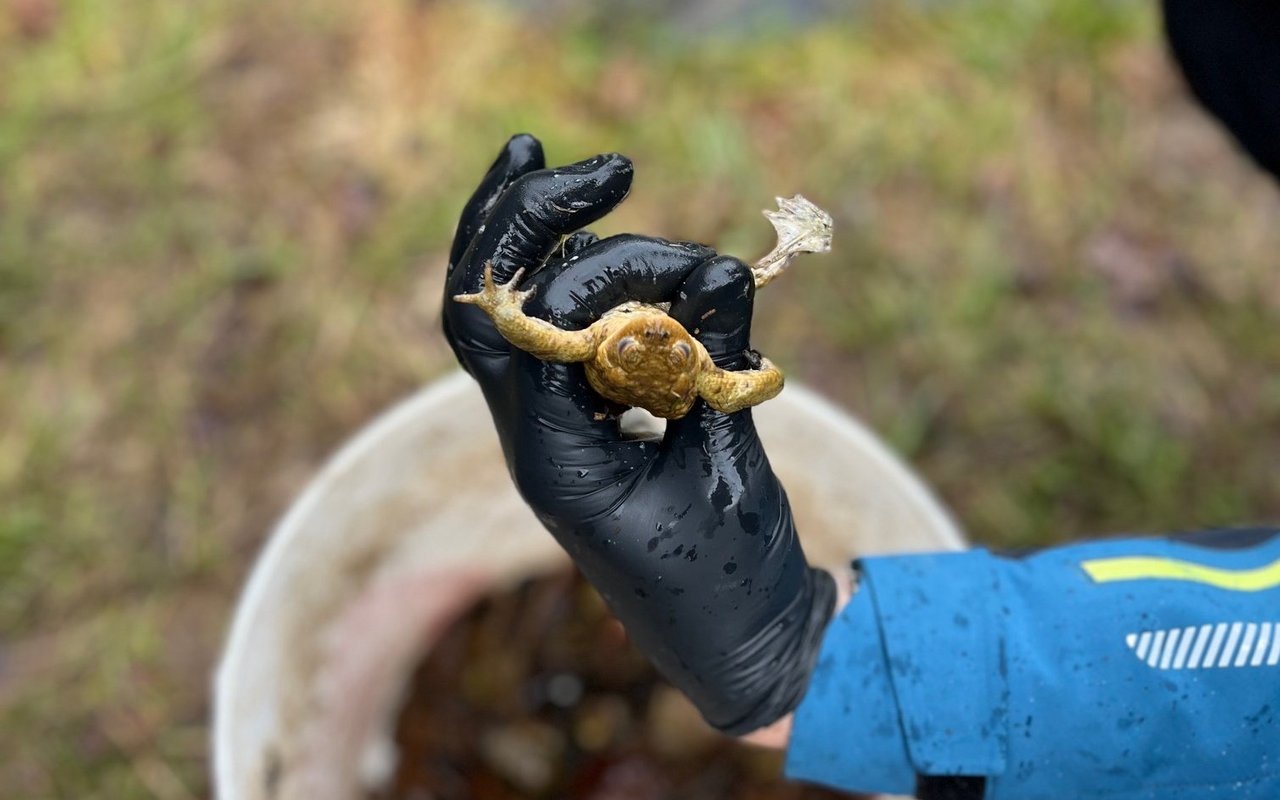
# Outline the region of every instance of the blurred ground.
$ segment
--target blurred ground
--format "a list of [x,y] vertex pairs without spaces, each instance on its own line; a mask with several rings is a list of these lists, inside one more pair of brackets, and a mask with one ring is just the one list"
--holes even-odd
[[460,204],[510,132],[536,132],[555,161],[618,149],[638,165],[633,197],[598,229],[697,239],[751,259],[771,244],[760,210],[777,194],[802,191],[837,217],[836,254],[804,261],[761,302],[755,343],[789,371],[865,417],[925,474],[977,540],[1002,547],[1046,544],[1096,532],[1188,528],[1280,517],[1280,269],[1280,195],[1188,101],[1164,54],[1152,5],[1081,0],[971,0],[936,9],[867,2],[859,16],[793,32],[738,24],[732,36],[699,38],[631,16],[596,11],[586,17],[445,2],[0,0],[0,753],[0,784],[6,797],[186,798],[207,796],[207,686],[230,606],[266,530],[329,451],[380,410],[450,366],[436,323],[444,256]]

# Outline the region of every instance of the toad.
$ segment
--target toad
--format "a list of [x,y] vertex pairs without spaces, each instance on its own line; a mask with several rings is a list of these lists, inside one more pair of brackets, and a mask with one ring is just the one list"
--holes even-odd
[[[523,271],[517,272],[507,284],[495,285],[491,265],[485,265],[483,289],[477,293],[456,295],[453,300],[480,306],[493,321],[499,332],[514,346],[542,360],[558,363],[584,362],[588,382],[602,397],[627,406],[643,408],[658,417],[675,420],[687,414],[699,396],[719,412],[730,413],[769,400],[782,390],[783,374],[769,359],[761,357],[751,370],[727,371],[715,365],[704,346],[667,312],[665,305],[628,301],[610,310],[584,330],[564,330],[544,320],[524,314],[522,307],[533,291],[517,289]],[[791,199],[777,198],[779,210],[763,212],[778,233],[777,245],[751,268],[757,289],[764,286],[784,271],[794,257],[801,252],[825,252],[830,249],[832,224],[831,216],[798,194]]]

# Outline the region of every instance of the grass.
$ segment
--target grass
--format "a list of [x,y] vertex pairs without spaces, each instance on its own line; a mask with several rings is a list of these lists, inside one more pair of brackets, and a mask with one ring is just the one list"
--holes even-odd
[[647,23],[573,17],[531,23],[499,8],[446,3],[125,2],[26,0],[0,12],[0,511],[0,784],[19,797],[185,798],[207,795],[207,683],[231,603],[266,530],[333,447],[387,405],[450,366],[436,323],[440,276],[457,211],[503,139],[519,129],[539,134],[551,158],[569,161],[606,149],[629,153],[639,170],[632,198],[599,228],[695,239],[750,258],[768,248],[769,228],[758,215],[774,194],[803,191],[837,216],[836,255],[804,263],[759,306],[756,342],[788,370],[866,418],[923,472],[977,540],[997,546],[1041,545],[1106,531],[1183,529],[1280,517],[1280,382],[1278,194],[1189,102],[1166,61],[1149,4],[978,0],[925,12],[877,2],[863,16],[804,31],[699,39]]

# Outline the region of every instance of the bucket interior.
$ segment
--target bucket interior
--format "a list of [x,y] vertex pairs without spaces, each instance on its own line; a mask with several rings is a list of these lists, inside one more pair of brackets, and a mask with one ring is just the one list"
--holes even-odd
[[[568,560],[513,490],[480,392],[468,376],[458,372],[427,387],[361,430],[317,475],[274,530],[240,599],[215,684],[215,779],[219,797],[229,800],[355,798],[386,775],[396,756],[388,732],[409,675],[440,630],[478,596],[497,587],[564,567]],[[855,419],[800,386],[789,385],[779,397],[752,411],[771,462],[787,491],[809,561],[817,566],[842,566],[860,554],[961,548],[964,538],[917,477]]]

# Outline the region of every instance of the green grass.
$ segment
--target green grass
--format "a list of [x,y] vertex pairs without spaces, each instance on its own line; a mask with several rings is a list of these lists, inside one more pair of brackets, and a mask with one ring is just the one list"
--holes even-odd
[[508,12],[444,3],[134,2],[107,4],[66,1],[46,36],[24,36],[0,10],[0,514],[0,784],[19,797],[181,797],[206,795],[206,686],[231,602],[268,527],[328,452],[375,413],[450,365],[436,326],[438,283],[457,211],[500,143],[518,129],[539,134],[553,160],[618,149],[638,165],[633,197],[599,228],[705,241],[749,258],[769,247],[769,229],[758,213],[777,194],[803,191],[837,216],[836,254],[805,262],[760,303],[755,343],[789,370],[869,420],[932,481],[976,539],[998,546],[1041,545],[1094,533],[1227,524],[1280,516],[1280,382],[1278,194],[1187,101],[1164,56],[1149,4],[982,0],[925,13],[878,4],[864,17],[797,34],[772,32],[707,41],[671,36],[638,22],[623,41],[605,38],[617,21],[568,19],[529,27]]

